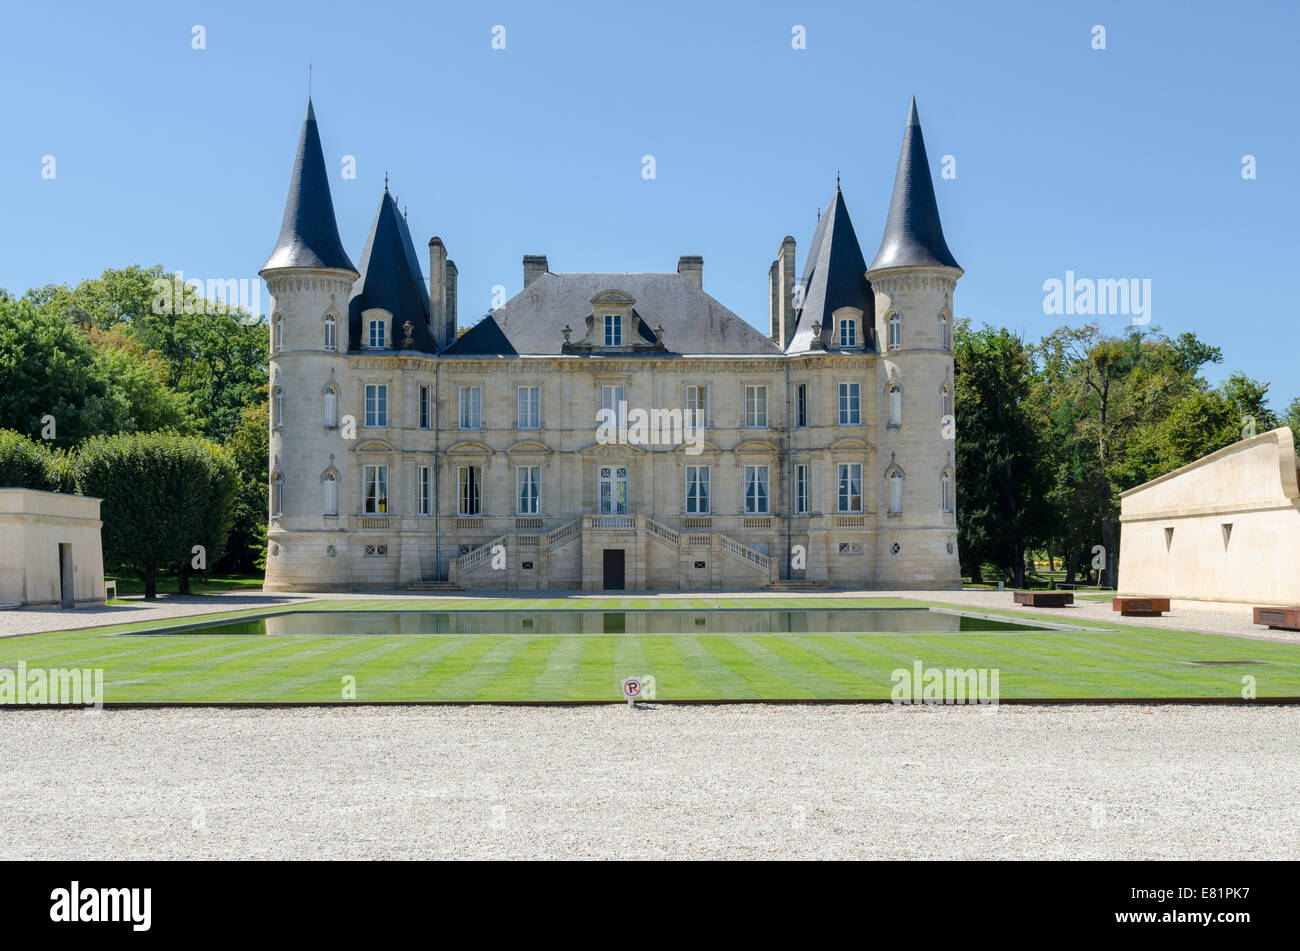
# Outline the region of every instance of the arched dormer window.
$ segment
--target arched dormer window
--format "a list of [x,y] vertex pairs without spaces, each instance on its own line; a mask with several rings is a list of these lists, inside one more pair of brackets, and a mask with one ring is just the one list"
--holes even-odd
[[335,471],[332,469],[325,472],[322,477],[323,501],[323,516],[336,516],[340,513],[338,507],[339,491],[338,477]]
[[839,345],[841,349],[849,349],[858,347],[857,321],[852,318],[846,318],[839,319]]
[[277,312],[272,316],[272,336],[271,347],[273,352],[280,352],[283,348],[283,317],[281,313]]
[[902,470],[896,466],[892,466],[888,474],[889,502],[889,514],[901,514],[903,509],[903,480],[904,476]]
[[273,428],[278,428],[283,426],[284,414],[283,407],[284,397],[283,388],[277,384],[273,389],[271,403],[271,420]]
[[284,507],[284,482],[283,475],[278,471],[273,474],[271,489],[271,516],[278,517],[283,515]]
[[945,468],[941,475],[941,511],[946,514],[952,513],[954,509],[953,504],[953,495],[952,474],[950,469]]
[[951,323],[950,316],[946,313],[939,314],[940,328],[940,338],[941,348],[946,351],[951,350],[952,346],[951,331]]
[[901,349],[901,316],[896,312],[889,314],[888,323],[888,349],[892,351]]
[[328,384],[323,390],[323,421],[325,426],[329,428],[336,428],[338,424],[338,388],[333,384]]
[[368,322],[368,328],[367,347],[370,349],[386,349],[386,322],[381,318],[371,318]]
[[324,349],[327,351],[337,351],[337,316],[331,313],[326,315],[324,325]]
[[902,390],[901,385],[895,382],[890,384],[887,392],[888,398],[888,425],[893,426],[901,426],[901,398]]

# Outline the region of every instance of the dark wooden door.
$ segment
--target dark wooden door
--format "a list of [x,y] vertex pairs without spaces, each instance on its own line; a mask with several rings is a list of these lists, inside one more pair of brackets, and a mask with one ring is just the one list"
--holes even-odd
[[605,549],[603,553],[603,577],[605,590],[623,590],[625,586],[625,551],[621,549]]

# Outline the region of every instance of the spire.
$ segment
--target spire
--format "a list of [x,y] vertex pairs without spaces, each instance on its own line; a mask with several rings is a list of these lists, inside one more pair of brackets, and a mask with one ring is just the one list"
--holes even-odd
[[379,307],[393,315],[393,328],[400,328],[408,321],[412,323],[415,348],[427,352],[436,352],[437,347],[430,332],[430,299],[405,217],[391,193],[385,189],[362,254],[359,280],[355,283],[349,305],[351,347],[355,349],[360,343],[362,311]]
[[799,285],[803,288],[803,299],[790,351],[806,350],[811,339],[811,327],[815,322],[829,328],[834,311],[846,306],[857,308],[863,313],[868,328],[874,324],[874,295],[865,276],[866,264],[838,182],[831,201],[820,217],[809,250],[805,269]]
[[333,268],[356,272],[340,240],[313,106],[309,98],[295,160],[279,238],[263,269],[295,267]]
[[884,237],[870,269],[905,266],[936,266],[960,268],[948,248],[944,238],[916,104],[913,96],[906,127]]

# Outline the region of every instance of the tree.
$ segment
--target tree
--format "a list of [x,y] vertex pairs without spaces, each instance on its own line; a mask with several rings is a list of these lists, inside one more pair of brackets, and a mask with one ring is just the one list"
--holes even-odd
[[62,485],[55,460],[48,448],[16,431],[0,429],[0,487],[11,488],[26,488],[47,491],[61,491]]
[[102,498],[102,541],[106,565],[139,571],[145,583],[145,598],[155,598],[158,571],[175,566],[182,579],[182,593],[188,593],[188,574],[195,546],[202,546],[208,564],[216,561],[224,551],[234,513],[234,499],[239,487],[235,463],[223,448],[201,439],[170,434],[136,434],[92,438],[79,448],[73,462],[78,492]]
[[268,466],[269,444],[268,411],[267,405],[263,402],[243,408],[238,426],[226,444],[238,470],[239,488],[235,502],[234,519],[228,546],[227,562],[234,570],[251,572],[263,569],[268,509]]

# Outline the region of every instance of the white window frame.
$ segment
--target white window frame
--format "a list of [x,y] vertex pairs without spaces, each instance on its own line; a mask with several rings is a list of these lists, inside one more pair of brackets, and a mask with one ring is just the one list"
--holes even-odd
[[541,387],[537,385],[523,385],[517,387],[517,428],[521,430],[540,430],[540,393]]
[[339,513],[339,487],[337,475],[333,472],[326,472],[322,478],[323,510],[322,515],[329,517],[337,517]]
[[887,389],[888,421],[888,426],[901,426],[902,394],[901,384],[891,383]]
[[861,384],[857,382],[839,382],[838,387],[838,402],[839,426],[861,426]]
[[795,428],[808,428],[810,414],[809,409],[810,402],[809,391],[809,383],[800,383],[795,385]]
[[423,517],[430,517],[432,513],[432,466],[422,465],[417,468],[417,515]]
[[[597,465],[597,506],[599,515],[625,515],[630,513],[630,474],[629,467],[612,464]],[[601,473],[601,469],[609,469],[610,475],[605,477]],[[620,499],[618,489],[622,486],[622,498]],[[608,494],[604,491],[607,485],[609,489]],[[623,476],[617,475],[621,471]]]
[[852,318],[841,318],[839,323],[840,343],[841,349],[852,349],[857,347],[857,332],[856,321]]
[[683,422],[685,426],[691,426],[693,419],[698,420],[693,425],[699,428],[707,428],[709,417],[709,386],[705,384],[687,384],[685,388],[685,412]]
[[379,384],[365,384],[364,390],[365,396],[365,428],[387,428],[387,404],[388,388],[387,384]]
[[686,484],[685,486],[684,511],[687,516],[711,515],[711,468],[707,466],[686,466],[685,473]]
[[271,507],[271,515],[274,517],[282,517],[284,510],[284,481],[282,473],[276,472],[272,478]]
[[889,498],[889,514],[901,514],[903,510],[903,474],[898,470],[893,470],[888,474]]
[[768,386],[764,384],[745,384],[745,429],[766,429],[768,425]]
[[862,491],[862,465],[858,463],[839,463],[837,469],[838,474],[837,497],[837,513],[842,514],[862,514],[864,510],[864,501]]
[[745,465],[744,470],[744,506],[746,515],[771,515],[770,484],[770,467],[766,465]]
[[605,314],[604,319],[604,339],[606,347],[621,347],[623,338],[622,316],[617,314]]
[[386,327],[386,321],[382,318],[371,318],[368,322],[367,334],[367,349],[386,349],[387,340]]
[[948,469],[944,469],[941,474],[941,511],[945,514],[951,514],[954,510],[951,471]]
[[323,403],[322,408],[324,423],[325,427],[334,428],[338,427],[338,412],[339,392],[336,385],[331,384],[326,386],[322,394]]
[[281,352],[283,348],[283,330],[284,324],[283,315],[278,312],[273,316],[272,329],[273,329],[272,350],[277,353]]
[[951,321],[948,313],[944,313],[939,316],[940,322],[940,338],[941,346],[945,351],[951,350],[952,345],[951,332]]
[[332,313],[326,315],[324,326],[324,350],[332,352],[337,351],[337,326],[338,322],[336,316]]
[[888,350],[893,351],[901,349],[902,340],[901,325],[901,315],[897,312],[892,312],[889,316],[887,321],[888,335]]
[[626,386],[621,384],[607,384],[601,386],[601,410],[611,410],[615,413],[616,430],[622,433],[626,428]]
[[482,416],[481,412],[482,394],[482,387],[478,385],[463,385],[458,387],[458,414],[457,418],[458,428],[463,431],[476,431],[482,429]]
[[385,464],[375,464],[362,466],[362,514],[368,516],[385,516],[390,514],[389,475],[389,466]]
[[482,467],[475,465],[463,465],[458,467],[457,476],[457,513],[459,517],[480,517],[482,513]]
[[283,426],[284,422],[284,393],[282,385],[276,384],[273,390],[272,397],[272,428],[279,428]]
[[808,515],[809,491],[809,466],[805,464],[800,464],[795,466],[795,515]]
[[524,466],[516,466],[516,513],[521,516],[541,516],[541,488],[542,470],[540,466]]

